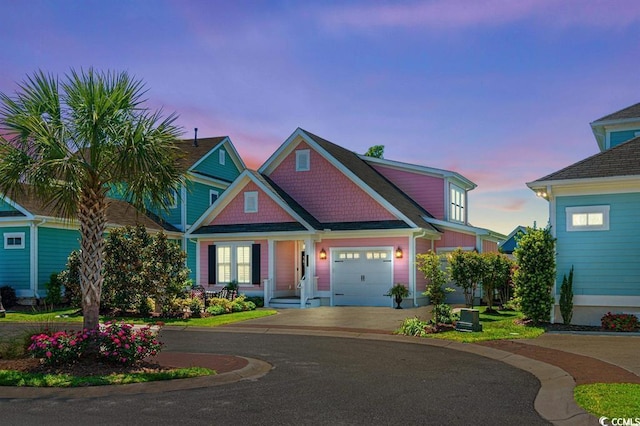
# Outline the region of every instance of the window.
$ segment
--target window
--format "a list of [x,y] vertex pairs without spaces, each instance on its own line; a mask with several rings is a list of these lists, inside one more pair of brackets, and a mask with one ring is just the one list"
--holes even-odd
[[221,165],[225,165],[226,159],[226,153],[224,150],[220,149],[219,152],[219,164]]
[[296,150],[296,171],[310,171],[310,150]]
[[569,207],[565,208],[566,214],[566,228],[568,232],[579,231],[600,231],[609,230],[609,212],[610,206],[606,205],[601,205],[599,206],[591,206]]
[[228,245],[216,245],[216,272],[217,270],[216,281],[219,284],[225,284],[235,280],[240,284],[251,284],[252,280],[252,265],[251,261],[252,251],[252,244],[230,244]]
[[4,233],[4,249],[25,249],[25,233]]
[[244,192],[244,213],[254,213],[258,212],[258,195],[257,191]]
[[464,191],[460,188],[454,185],[450,185],[450,220],[452,221],[464,223],[465,221],[465,199],[466,195]]
[[210,200],[210,205],[212,205],[219,197],[219,192],[214,190],[210,190],[209,192]]

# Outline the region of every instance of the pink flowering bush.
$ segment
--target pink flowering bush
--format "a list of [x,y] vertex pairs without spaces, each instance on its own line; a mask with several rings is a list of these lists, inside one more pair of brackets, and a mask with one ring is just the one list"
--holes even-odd
[[148,326],[136,330],[131,324],[111,322],[107,322],[97,330],[85,330],[77,332],[65,331],[56,332],[52,334],[44,333],[32,336],[28,351],[32,357],[43,359],[45,364],[52,365],[66,364],[75,362],[89,350],[92,344],[98,348],[98,357],[107,362],[128,365],[134,364],[149,356],[155,356],[161,348],[162,344]]
[[86,330],[77,332],[63,331],[59,331],[52,334],[44,333],[33,335],[31,338],[31,343],[28,347],[28,351],[34,358],[42,358],[47,365],[56,365],[68,363],[72,363],[78,360],[86,350],[90,342],[95,333]]
[[136,330],[131,324],[112,322],[107,322],[99,333],[100,354],[103,359],[110,362],[131,365],[147,357],[156,355],[160,351],[162,344],[156,337],[149,326],[144,327]]

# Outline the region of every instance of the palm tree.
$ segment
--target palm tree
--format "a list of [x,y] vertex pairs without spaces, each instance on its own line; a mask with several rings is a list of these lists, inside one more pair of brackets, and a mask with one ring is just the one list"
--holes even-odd
[[84,326],[88,330],[98,327],[102,280],[103,247],[109,189],[117,186],[132,204],[140,209],[150,206],[165,208],[172,202],[170,194],[182,184],[183,172],[176,161],[180,154],[175,142],[182,132],[174,123],[177,117],[174,113],[163,119],[161,111],[151,111],[143,106],[146,90],[143,83],[130,77],[127,73],[102,72],[90,70],[77,72],[73,70],[62,79],[40,71],[26,78],[12,97],[0,92],[0,192],[10,196],[28,191],[52,207],[58,216],[79,222],[81,238],[81,285]]

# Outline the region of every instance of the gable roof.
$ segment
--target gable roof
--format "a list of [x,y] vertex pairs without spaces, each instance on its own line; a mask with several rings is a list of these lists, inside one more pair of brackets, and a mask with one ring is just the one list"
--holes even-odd
[[[142,213],[125,201],[108,198],[109,204],[107,208],[107,223],[111,225],[121,226],[141,224],[148,229],[158,231],[162,229],[173,232],[179,231],[170,224],[162,224],[159,218],[155,220],[149,215]],[[22,213],[18,214],[12,214],[11,217],[29,217],[24,214],[25,211],[34,216],[58,218],[52,205],[44,203],[31,191],[26,188],[23,192],[18,194],[13,194],[11,201],[16,204],[16,208]]]
[[527,184],[530,187],[551,181],[602,178],[610,178],[628,176],[640,176],[640,137],[636,137],[615,147],[587,158],[555,172]]
[[517,241],[521,235],[526,234],[527,228],[523,226],[518,226],[507,236],[506,240],[502,241],[499,245],[500,252],[507,254],[512,254],[515,249],[517,245]]
[[631,119],[640,119],[640,103],[638,103],[622,109],[613,113],[609,114],[594,121],[592,124],[598,123],[604,121],[613,121]]
[[178,160],[180,166],[187,170],[189,169],[224,140],[228,137],[225,136],[218,136],[220,137],[200,138],[197,139],[197,146],[194,145],[194,139],[178,140],[175,145],[183,152],[184,156]]
[[303,129],[299,130],[325,151],[347,170],[354,174],[356,177],[386,202],[397,209],[400,213],[406,217],[418,227],[437,232],[441,232],[436,227],[425,220],[422,216],[433,217],[433,216],[397,187],[373,168],[356,153],[348,150]]

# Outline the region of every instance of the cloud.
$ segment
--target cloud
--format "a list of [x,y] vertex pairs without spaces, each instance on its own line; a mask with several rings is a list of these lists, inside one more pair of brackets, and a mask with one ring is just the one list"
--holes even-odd
[[493,26],[533,18],[548,25],[561,26],[574,26],[574,25],[618,28],[636,23],[640,20],[640,11],[635,0],[619,1],[613,2],[600,0],[585,2],[581,0],[490,0],[486,1],[464,0],[437,0],[433,1],[402,2],[370,3],[354,6],[341,6],[326,10],[318,15],[322,25],[331,30],[347,29],[354,30],[370,30],[384,28],[419,28],[431,31],[468,28],[482,26]]

